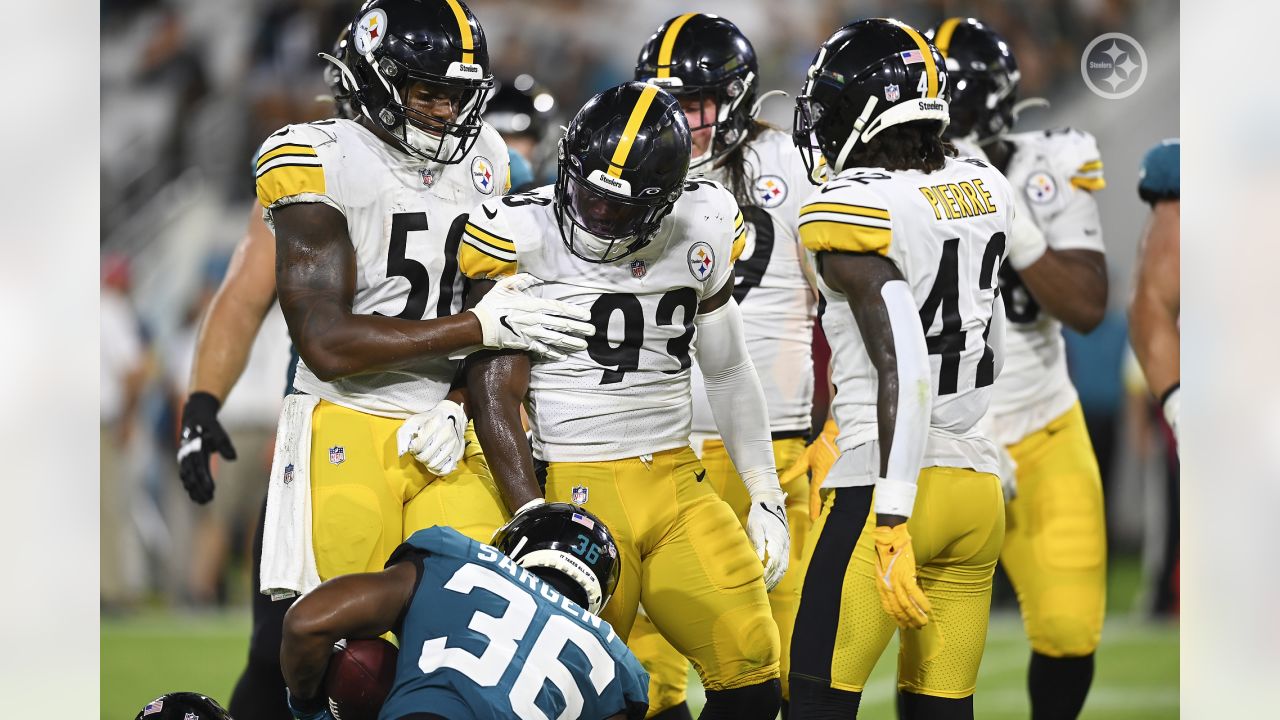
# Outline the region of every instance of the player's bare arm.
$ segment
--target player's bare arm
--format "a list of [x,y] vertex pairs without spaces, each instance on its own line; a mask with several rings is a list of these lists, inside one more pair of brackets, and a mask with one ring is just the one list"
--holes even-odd
[[414,320],[353,313],[352,306],[355,292],[356,258],[342,213],[322,203],[299,203],[272,210],[276,233],[276,277],[281,306],[292,337],[305,364],[321,380],[330,381],[355,374],[392,369],[424,357],[443,356],[483,342],[482,327],[475,314],[466,313],[430,320]]
[[210,304],[200,328],[190,379],[190,392],[206,392],[221,401],[225,399],[245,368],[254,340],[275,297],[275,239],[262,218],[261,207],[255,204],[250,212],[246,234],[235,250],[225,277]]
[[[895,429],[898,425],[900,405],[900,387],[911,379],[900,377],[898,349],[893,324],[883,291],[886,285],[896,282],[905,283],[903,275],[892,262],[877,254],[829,253],[820,255],[820,268],[825,283],[845,294],[872,363],[878,375],[877,419],[880,448],[880,478],[890,477],[890,461],[894,454],[895,439],[902,444],[923,441],[923,435],[927,433],[928,413],[924,413],[924,428],[918,428],[921,438],[895,438]],[[877,512],[877,526],[895,526],[906,522],[907,516]],[[929,365],[926,359],[923,365],[927,378]],[[925,348],[922,332],[919,350]]]
[[[478,438],[486,452],[486,459],[508,510],[513,513],[529,503],[543,497],[536,480],[532,454],[521,421],[521,405],[528,389],[530,374],[529,356],[525,353],[513,351],[486,351],[469,356],[465,367],[469,405]],[[473,307],[494,285],[493,281],[481,280],[472,283],[466,302],[466,307]]]
[[413,562],[401,562],[382,572],[344,575],[325,582],[299,599],[290,609],[284,619],[281,649],[281,668],[287,685],[295,698],[310,699],[319,695],[334,641],[345,638],[373,638],[392,630],[405,605],[411,599],[417,579],[417,570]]
[[1180,334],[1178,322],[1180,311],[1180,200],[1164,200],[1156,203],[1146,226],[1140,248],[1135,290],[1130,309],[1130,341],[1152,391],[1157,397],[1163,397],[1180,381]]
[[1106,313],[1108,290],[1108,280],[1105,255],[1098,251],[1079,249],[1055,250],[1049,247],[1037,261],[1018,272],[1028,290],[1043,309],[1076,332],[1088,333],[1100,324]]

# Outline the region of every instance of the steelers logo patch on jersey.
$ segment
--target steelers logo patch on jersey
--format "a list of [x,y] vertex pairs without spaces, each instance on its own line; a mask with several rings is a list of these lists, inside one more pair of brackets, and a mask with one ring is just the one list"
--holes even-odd
[[758,178],[755,183],[755,195],[761,206],[765,208],[776,208],[784,202],[789,191],[786,184],[781,177],[774,175],[765,175]]
[[354,42],[356,50],[363,55],[368,53],[380,45],[387,30],[387,15],[382,9],[374,9],[362,17],[357,25]]
[[708,243],[700,241],[691,246],[688,252],[688,261],[691,272],[695,279],[704,282],[711,277],[715,262],[713,250]]
[[473,159],[471,169],[472,179],[475,186],[481,193],[490,194],[493,190],[495,183],[493,172],[493,166],[488,159],[482,156],[478,156]]
[[1046,173],[1039,172],[1032,175],[1028,180],[1026,186],[1027,197],[1033,202],[1040,204],[1050,203],[1056,195],[1057,190],[1056,185],[1051,176]]

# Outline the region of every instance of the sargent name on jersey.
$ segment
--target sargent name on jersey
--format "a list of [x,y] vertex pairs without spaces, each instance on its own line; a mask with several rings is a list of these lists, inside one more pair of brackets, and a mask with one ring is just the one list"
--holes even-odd
[[[478,543],[477,559],[491,565],[504,572],[517,583],[524,585],[551,603],[558,603],[561,610],[584,625],[588,625],[599,630],[604,622],[599,617],[571,601],[534,574],[519,566],[509,557],[490,545]],[[610,625],[605,642],[612,642],[616,635]]]
[[944,215],[949,219],[958,219],[996,213],[997,209],[991,199],[991,195],[983,186],[983,181],[977,178],[957,182],[932,186],[920,186],[919,190],[929,203],[935,214],[935,219],[942,220]]

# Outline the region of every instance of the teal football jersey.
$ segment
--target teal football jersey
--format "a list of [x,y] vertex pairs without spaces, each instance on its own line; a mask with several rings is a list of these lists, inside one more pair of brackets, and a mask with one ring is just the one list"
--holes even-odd
[[407,560],[419,563],[419,583],[396,632],[401,642],[395,682],[378,720],[406,720],[428,713],[455,720],[518,718],[525,720],[599,720],[621,713],[630,718],[643,718],[647,708],[648,675],[609,624],[566,598],[494,548],[474,541],[449,528],[433,527],[416,532],[393,553],[387,565]]

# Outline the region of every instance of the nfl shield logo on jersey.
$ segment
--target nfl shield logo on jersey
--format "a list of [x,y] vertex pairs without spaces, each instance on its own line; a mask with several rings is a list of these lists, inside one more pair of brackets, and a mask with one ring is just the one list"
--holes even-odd
[[688,254],[688,261],[691,273],[699,281],[705,281],[710,278],[714,265],[714,255],[711,247],[708,243],[699,241],[690,248]]
[[643,278],[647,273],[647,266],[645,260],[637,259],[630,262],[630,270],[633,278]]
[[184,713],[184,720],[200,720],[199,716],[193,712]]
[[294,479],[294,464],[287,464],[283,472],[283,483],[288,486]]
[[481,156],[477,156],[472,163],[471,171],[474,185],[481,193],[487,194],[491,193],[495,184],[493,180],[492,166],[488,160]]
[[420,174],[424,187],[431,187],[434,182],[433,174],[429,168],[422,168],[420,170]]
[[331,464],[338,465],[345,461],[345,450],[343,446],[334,446],[329,449],[329,460]]
[[588,489],[584,486],[574,486],[571,491],[571,499],[574,504],[583,505],[588,501],[589,494]]

